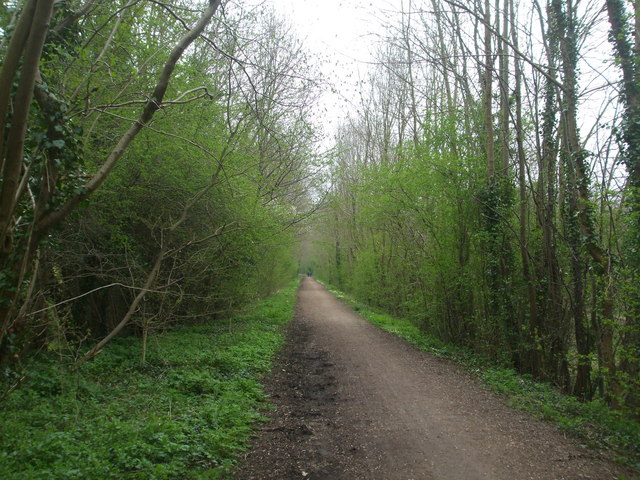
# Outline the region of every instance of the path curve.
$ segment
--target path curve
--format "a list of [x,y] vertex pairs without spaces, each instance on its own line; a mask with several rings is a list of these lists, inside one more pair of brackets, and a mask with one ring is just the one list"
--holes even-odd
[[583,447],[554,427],[534,419],[530,415],[509,409],[498,396],[484,390],[477,380],[450,362],[425,353],[368,323],[310,278],[303,278],[295,317],[289,328],[287,344],[268,382],[271,396],[276,408],[234,477],[243,480],[293,479],[442,480],[593,479],[638,478],[637,474],[608,461],[593,451]]

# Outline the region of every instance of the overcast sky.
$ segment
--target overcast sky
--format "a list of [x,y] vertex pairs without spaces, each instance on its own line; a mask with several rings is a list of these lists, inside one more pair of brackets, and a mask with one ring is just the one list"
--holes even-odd
[[328,82],[336,89],[337,93],[325,92],[321,104],[320,114],[323,115],[323,123],[329,134],[337,122],[347,114],[350,109],[354,109],[358,98],[358,81],[366,78],[366,72],[373,57],[373,51],[380,35],[384,33],[384,23],[396,12],[400,11],[401,0],[268,0],[264,3],[272,5],[276,12],[287,19],[292,25],[297,35],[320,64]]

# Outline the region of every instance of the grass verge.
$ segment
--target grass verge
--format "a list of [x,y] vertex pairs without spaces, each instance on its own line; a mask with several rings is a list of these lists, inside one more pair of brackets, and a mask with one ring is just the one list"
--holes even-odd
[[440,357],[451,359],[479,377],[488,389],[505,396],[509,406],[532,413],[539,418],[551,421],[580,439],[583,445],[608,451],[620,463],[640,470],[640,423],[608,408],[600,399],[589,402],[580,402],[575,397],[561,393],[558,389],[551,385],[535,381],[511,369],[497,366],[486,359],[466,349],[445,343],[422,331],[409,320],[397,318],[377,311],[343,293],[325,285],[335,296],[348,304],[368,321],[386,331],[404,339],[418,348]]
[[75,371],[46,355],[34,359],[28,369],[31,373],[25,384],[3,401],[0,422],[0,479],[218,479],[227,477],[239,452],[245,449],[255,423],[264,418],[259,413],[269,406],[259,380],[270,371],[272,358],[282,345],[284,332],[281,327],[292,319],[297,280],[277,294],[257,304],[250,313],[216,324],[180,328],[155,338],[150,345],[146,365],[140,363],[140,339],[124,338],[115,340],[96,358]]

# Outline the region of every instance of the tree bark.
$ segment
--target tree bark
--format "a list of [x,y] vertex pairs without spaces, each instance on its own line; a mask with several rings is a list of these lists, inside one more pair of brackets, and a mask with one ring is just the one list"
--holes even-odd
[[[625,160],[628,168],[630,184],[635,188],[640,188],[640,121],[640,90],[638,64],[640,56],[640,5],[638,1],[633,2],[635,24],[627,21],[623,2],[619,0],[606,0],[606,5],[610,26],[610,40],[614,47],[615,53],[623,76],[622,101],[625,111],[625,117],[623,125],[623,136],[625,147]],[[640,209],[640,203],[636,202],[633,206],[636,210]],[[630,36],[634,37],[634,44],[631,43]]]
[[[626,351],[623,356],[620,367],[632,378],[637,378],[640,370],[640,290],[638,286],[640,282],[640,251],[637,247],[640,243],[640,66],[640,1],[630,2],[633,9],[633,17],[628,17],[623,0],[605,0],[610,26],[610,40],[614,48],[616,59],[621,69],[623,79],[620,100],[624,110],[622,128],[622,154],[629,174],[626,203],[629,207],[631,219],[625,258],[628,270],[626,281],[629,286],[627,297],[628,306],[626,333],[622,338],[622,349]],[[629,389],[628,404],[637,406],[640,402],[640,388],[637,384]],[[607,337],[606,342],[611,342]]]
[[490,23],[491,21],[490,8],[491,10],[490,0],[485,0],[484,5],[484,59],[483,96],[485,139],[485,145],[487,160],[487,169],[489,181],[492,184],[495,180],[496,171],[495,164],[495,146],[492,109],[492,90],[493,68],[493,60]]
[[[0,336],[1,345],[11,325],[11,319],[16,307],[15,301],[24,273],[24,266],[30,259],[23,256],[32,252],[23,252],[22,258],[16,258],[12,263],[13,245],[12,235],[13,221],[13,213],[18,200],[18,193],[20,189],[20,174],[23,167],[23,150],[31,102],[39,64],[55,0],[44,0],[39,2],[28,1],[16,28],[15,35],[8,48],[7,61],[3,64],[0,83],[0,122],[3,133],[7,120],[10,88],[17,71],[19,58],[22,58],[22,69],[15,98],[13,102],[13,113],[7,142],[0,151],[2,158],[2,188],[0,192],[0,270],[4,270],[9,276],[8,280],[13,283],[0,289]],[[2,361],[2,351],[0,347],[0,361]]]
[[[9,93],[18,68],[18,61],[22,57],[22,68],[15,99],[12,103],[13,109],[11,120],[11,127],[7,135],[7,145],[0,144],[3,161],[2,178],[2,188],[0,192],[0,244],[3,248],[0,259],[5,260],[2,255],[8,255],[11,249],[11,219],[17,200],[17,194],[20,183],[20,175],[23,165],[23,150],[29,113],[40,59],[53,10],[54,0],[45,0],[36,3],[31,14],[32,1],[27,4],[16,28],[15,43],[12,38],[0,78],[0,138],[4,138],[4,129],[7,121]],[[31,19],[30,26],[24,24]],[[0,261],[0,266],[4,265],[5,261]]]
[[[518,164],[519,206],[519,239],[523,278],[527,289],[528,311],[528,322],[526,364],[525,369],[531,373],[534,377],[539,378],[541,371],[541,363],[539,351],[536,344],[536,332],[540,330],[537,307],[537,294],[536,281],[530,263],[530,254],[528,244],[528,219],[529,215],[528,208],[526,174],[526,157],[524,145],[524,134],[522,118],[522,62],[520,58],[514,58],[514,70],[515,128]],[[515,9],[512,2],[510,9],[512,43],[518,48],[518,37],[515,20]]]
[[[609,402],[614,408],[618,406],[620,389],[616,376],[616,367],[613,341],[615,317],[614,317],[611,262],[608,255],[600,245],[593,222],[590,196],[588,171],[586,160],[588,155],[581,145],[577,123],[577,79],[576,66],[578,55],[575,7],[572,1],[567,2],[565,11],[560,0],[552,0],[553,13],[558,25],[563,77],[563,118],[566,158],[574,178],[571,195],[575,198],[575,209],[582,242],[597,269],[596,274],[599,278],[602,289],[599,302],[601,363],[605,371],[609,388],[608,397]],[[575,393],[580,396],[588,395],[589,382],[586,377],[590,372],[590,346],[583,323],[586,319],[582,313],[579,318],[574,318],[579,367],[578,373],[581,377],[576,387],[583,390]]]

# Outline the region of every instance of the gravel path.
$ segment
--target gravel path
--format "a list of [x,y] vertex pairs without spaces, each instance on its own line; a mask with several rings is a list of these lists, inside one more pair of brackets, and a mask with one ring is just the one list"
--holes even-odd
[[312,279],[305,277],[300,288],[296,315],[289,329],[286,346],[268,382],[270,394],[276,407],[270,414],[272,421],[264,426],[235,475],[238,480],[299,479],[436,480],[598,479],[638,479],[638,474],[608,461],[597,453],[581,446],[554,427],[505,406],[500,397],[484,390],[477,380],[448,361],[436,358],[369,324]]

